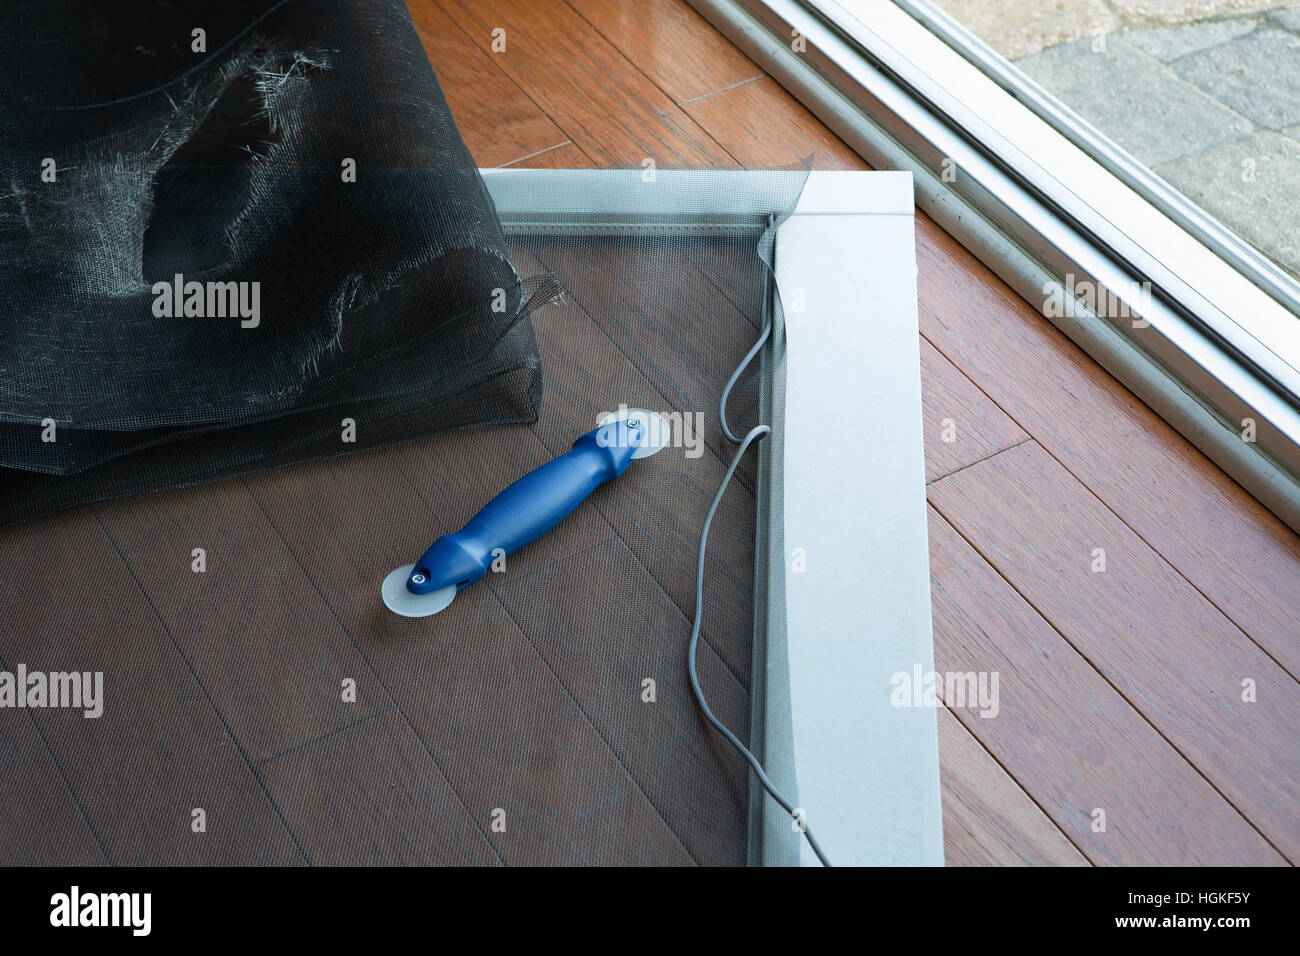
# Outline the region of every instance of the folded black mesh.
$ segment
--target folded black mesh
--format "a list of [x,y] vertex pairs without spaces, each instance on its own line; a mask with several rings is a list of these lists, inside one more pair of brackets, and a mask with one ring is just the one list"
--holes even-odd
[[512,265],[491,201],[456,128],[402,0],[205,0],[116,3],[7,0],[0,14],[0,315],[0,524],[106,497],[192,483],[321,455],[346,452],[436,429],[535,419],[540,383],[529,310],[550,295],[546,282],[523,282]]

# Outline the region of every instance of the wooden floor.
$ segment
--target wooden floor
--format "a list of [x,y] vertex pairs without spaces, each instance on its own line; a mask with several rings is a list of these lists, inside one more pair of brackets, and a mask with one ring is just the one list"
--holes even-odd
[[[374,614],[376,555],[395,560],[425,545],[427,529],[410,522],[411,489],[428,502],[441,493],[470,511],[498,474],[464,433],[210,485],[74,510],[0,532],[0,667],[51,659],[130,664],[132,712],[120,732],[73,715],[0,713],[0,836],[5,862],[122,863],[149,862],[740,862],[743,819],[744,773],[709,737],[688,705],[656,711],[654,728],[629,731],[608,681],[631,672],[630,643],[593,665],[579,615],[520,614],[510,581],[463,596],[475,640],[412,644]],[[994,719],[948,705],[939,714],[946,853],[949,864],[1285,864],[1300,859],[1300,687],[1300,541],[924,216],[916,218],[936,669],[998,672],[1001,710]],[[816,168],[865,169],[864,162],[679,0],[407,0],[465,140],[481,166],[783,165],[814,154]],[[676,681],[691,584],[684,560],[650,575],[639,529],[607,501],[592,500],[586,517],[521,559],[536,581],[579,552],[590,582],[633,589],[646,623],[664,622],[653,652]],[[604,349],[632,330],[561,311],[543,351],[551,405],[514,463],[522,472],[562,449],[562,432],[590,419],[597,386],[558,377],[569,356]],[[729,720],[743,726],[748,657],[738,630],[711,634],[706,664]],[[174,550],[217,534],[208,551],[239,557],[218,604]],[[693,554],[693,512],[670,530],[673,554]],[[339,701],[340,679],[360,674],[360,702]],[[689,756],[706,788],[682,785],[677,772]],[[608,391],[663,391],[662,383],[613,381]],[[201,838],[190,827],[190,807],[204,807],[211,825]],[[504,802],[512,824],[497,833],[490,811]],[[496,28],[505,29],[505,52],[492,52]],[[130,806],[112,792],[145,795]]]
[[[989,720],[968,709],[942,709],[940,724],[946,853],[949,864],[1286,864],[1300,856],[1300,540],[923,215],[917,215],[917,246],[937,670],[999,672],[1001,713]],[[816,169],[867,169],[862,160],[680,0],[407,0],[456,118],[479,165],[569,167],[686,164],[779,165],[814,155]],[[492,52],[495,28],[505,29],[506,51]],[[1254,682],[1255,700],[1242,700],[1246,681]]]

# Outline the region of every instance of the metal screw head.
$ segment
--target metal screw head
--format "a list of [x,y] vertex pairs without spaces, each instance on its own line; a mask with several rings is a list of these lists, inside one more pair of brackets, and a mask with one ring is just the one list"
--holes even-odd
[[411,576],[411,582],[418,585],[425,583],[426,577],[423,573],[417,572]]

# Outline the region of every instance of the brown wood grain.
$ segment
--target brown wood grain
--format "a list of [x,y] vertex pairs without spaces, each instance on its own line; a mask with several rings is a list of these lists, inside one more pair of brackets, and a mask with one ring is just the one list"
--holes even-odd
[[485,167],[504,165],[565,143],[567,138],[550,119],[499,67],[491,55],[480,48],[431,0],[408,0],[407,5],[456,123],[476,163]]
[[[55,861],[67,866],[99,866],[108,863],[108,858],[90,824],[78,805],[31,712],[10,707],[0,709],[0,774],[7,783],[0,805],[0,834],[4,835],[2,862],[8,866],[41,866]],[[19,662],[9,660],[0,653],[0,668],[12,673]],[[0,640],[4,640],[5,625],[0,625]]]
[[[500,576],[493,584],[506,606],[571,695],[591,717],[631,775],[696,859],[727,865],[744,865],[746,841],[747,768],[725,741],[703,722],[686,676],[685,651],[691,625],[621,540],[614,538],[527,575]],[[748,692],[710,649],[702,646],[699,658],[700,680],[717,715],[743,739],[747,736]],[[644,699],[646,680],[653,681],[653,700]],[[538,601],[538,594],[555,594],[556,600]]]
[[[1300,710],[1300,686],[1036,443],[1030,441],[929,485],[929,501],[1086,660],[1288,859],[1300,858],[1300,820],[1294,812],[1294,781],[1300,778],[1300,753],[1295,746],[1294,717]],[[1112,698],[1111,706],[1091,720],[1113,722],[1124,709]],[[1178,826],[1172,813],[1149,814],[1152,826]],[[1258,701],[1243,701],[1243,680],[1256,682]],[[1082,703],[1098,696],[1092,692],[1065,710],[1077,724]],[[1193,813],[1186,818],[1193,825],[1204,825],[1204,815]],[[1104,570],[1096,572],[1097,550],[1104,550]],[[1063,827],[1086,853],[1091,846]],[[977,611],[969,600],[961,604],[969,615]],[[1198,852],[1209,848],[1203,831]],[[1151,761],[1152,747],[1145,747],[1144,760]],[[1047,699],[1060,708],[1060,694]]]
[[[944,517],[932,509],[929,522],[936,669],[940,672],[999,674],[999,711],[995,717],[979,717],[977,708],[954,708],[952,712],[1094,863],[1120,865],[1226,865],[1282,863],[1282,859],[1173,746],[960,536]],[[1092,830],[1092,810],[1105,809],[1109,822],[1105,834]]]
[[[391,715],[394,703],[364,657],[313,588],[298,561],[239,478],[200,487],[174,490],[96,506],[105,530],[178,647],[312,863],[486,863],[498,859],[429,753],[393,739],[413,737],[408,724],[393,725],[391,717],[369,723],[378,714]],[[196,574],[190,566],[191,547],[204,547],[208,570]],[[406,800],[377,799],[373,783],[385,774],[402,795],[381,790],[378,795]],[[327,756],[342,746],[350,747],[349,762],[331,762]],[[355,681],[355,700],[344,700],[343,681]],[[381,767],[375,754],[389,755],[391,766]],[[352,508],[351,519],[364,525],[363,513]]]
[[1201,592],[1293,675],[1300,675],[1300,630],[1300,539],[1059,332],[926,217],[917,216],[920,317],[922,334]]
[[[347,678],[363,680],[364,659],[311,591],[301,568],[238,478],[215,483],[98,504],[96,510],[112,543],[236,739],[255,766],[274,755],[333,732],[391,703],[363,686],[356,703],[344,702],[340,683]],[[202,548],[207,570],[196,574],[190,557],[194,548]]]
[[289,750],[260,765],[259,770],[271,790],[280,795],[287,821],[302,838],[313,865],[458,865],[499,865],[501,861],[427,755],[408,723],[390,707],[367,716],[306,746]]
[[939,707],[938,718],[946,866],[1088,866],[1089,862],[947,708]]
[[[466,808],[506,863],[690,863],[692,858],[490,587],[467,588],[437,619],[397,620],[374,600],[380,571],[408,560],[445,529],[439,500],[417,492],[405,474],[396,448],[246,478],[251,491],[308,571],[315,588],[359,647],[424,746],[433,755]],[[357,488],[365,489],[367,525],[356,526]],[[497,809],[505,814],[505,832],[488,830]],[[495,447],[480,441],[477,454],[488,455]],[[433,443],[440,435],[405,444]],[[336,543],[322,554],[319,541]]]
[[659,165],[727,163],[727,154],[660,90],[574,10],[562,2],[539,4],[523,0],[436,0],[441,8],[485,51],[490,53],[493,29],[505,29],[506,50],[492,55],[496,63],[555,123],[569,139],[600,164],[610,166],[638,166],[648,158]]
[[613,46],[621,52],[676,103],[698,98],[763,75],[763,71],[711,26],[682,0],[640,0],[631,3],[620,0],[568,0],[569,4]]
[[920,343],[923,426],[927,481],[933,481],[1026,440],[1028,436],[1002,410],[926,340],[922,338]]
[[511,167],[522,168],[573,169],[591,167],[591,160],[572,142],[565,142],[559,146],[526,156],[505,165]]
[[728,153],[742,166],[764,168],[800,163],[811,157],[814,169],[837,170],[859,170],[869,168],[865,162],[769,76],[685,104],[683,108],[710,135],[725,146]]
[[[29,711],[110,864],[300,865],[305,859],[272,800],[91,508],[81,508],[3,529],[5,623],[0,636],[0,657],[10,664],[24,663],[31,671],[102,671],[105,702],[102,716],[90,720],[80,710],[46,709]],[[191,830],[191,813],[199,807],[208,815],[206,833]],[[69,568],[77,569],[76,586],[69,587]],[[64,858],[45,856],[43,863],[64,863]],[[40,830],[23,838],[39,840]]]

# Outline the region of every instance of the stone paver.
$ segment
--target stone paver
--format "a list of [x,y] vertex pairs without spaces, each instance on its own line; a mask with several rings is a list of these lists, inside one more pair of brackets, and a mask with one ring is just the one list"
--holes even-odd
[[1257,25],[1254,20],[1242,19],[1203,23],[1177,27],[1132,30],[1123,33],[1123,39],[1137,47],[1145,53],[1163,62],[1168,63],[1183,56],[1216,46],[1253,31]]
[[1169,69],[1117,36],[1107,40],[1104,52],[1094,52],[1092,39],[1081,39],[1018,60],[1016,65],[1142,162],[1152,166],[1250,133],[1250,123],[1191,85],[1180,81]]
[[1300,214],[1300,142],[1272,132],[1263,131],[1154,168],[1158,174],[1245,239],[1293,272],[1300,270],[1300,230],[1296,227]]
[[1172,68],[1176,74],[1259,125],[1275,130],[1300,122],[1300,37],[1278,29],[1261,29],[1222,45],[1183,58],[1174,63]]
[[[1294,2],[1294,0],[1111,0],[1111,6],[1121,18],[1129,22],[1148,22],[1167,25],[1199,21],[1212,17],[1238,15],[1243,13],[1267,10]],[[1017,4],[1023,0],[1012,0]]]
[[1279,26],[1293,32],[1300,33],[1300,7],[1292,7],[1292,8],[1275,11],[1271,16],[1272,21]]
[[1300,278],[1300,0],[935,0],[954,17],[1100,131]]
[[936,0],[951,16],[982,39],[1005,57],[1013,59],[1084,36],[1091,36],[1096,31],[1113,31],[1118,22],[1102,0],[1059,0],[1053,3],[1043,3],[1038,0],[1017,0],[1013,2],[990,2],[986,0]]

